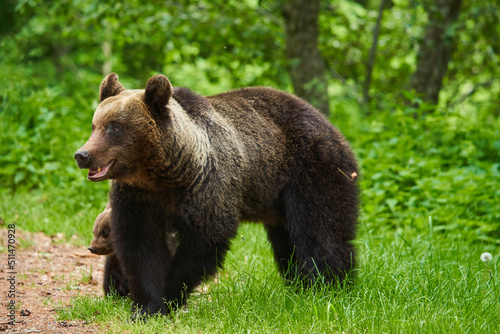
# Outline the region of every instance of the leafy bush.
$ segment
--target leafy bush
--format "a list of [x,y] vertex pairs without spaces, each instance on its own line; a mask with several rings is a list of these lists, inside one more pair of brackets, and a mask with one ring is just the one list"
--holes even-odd
[[424,105],[421,109],[398,106],[393,106],[388,111],[380,111],[362,121],[362,130],[351,136],[362,165],[363,220],[373,229],[385,225],[398,229],[415,228],[421,230],[427,228],[427,217],[432,216],[435,231],[457,234],[472,240],[484,240],[500,243],[500,233],[499,229],[500,213],[497,208],[500,197],[500,152],[497,138],[500,138],[500,120],[485,110],[480,109],[463,113],[457,111],[426,114]]
[[0,82],[2,106],[0,129],[0,180],[3,188],[36,188],[48,185],[55,186],[61,186],[77,176],[77,170],[72,167],[73,152],[82,144],[83,134],[81,125],[85,121],[88,125],[92,114],[90,103],[82,103],[85,99],[80,91],[67,92],[66,82],[62,82],[58,85],[52,85],[44,79],[32,79],[33,74],[28,71],[16,72],[8,72],[9,68],[3,67],[0,71],[1,76],[10,79]]

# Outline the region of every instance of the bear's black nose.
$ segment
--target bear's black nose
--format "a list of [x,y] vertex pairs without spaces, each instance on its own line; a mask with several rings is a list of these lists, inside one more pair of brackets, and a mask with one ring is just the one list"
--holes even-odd
[[91,253],[95,253],[95,248],[93,247],[89,247],[88,249]]
[[74,157],[77,161],[78,166],[81,168],[88,168],[90,161],[90,156],[89,152],[85,150],[80,150],[82,151],[77,151],[74,156]]

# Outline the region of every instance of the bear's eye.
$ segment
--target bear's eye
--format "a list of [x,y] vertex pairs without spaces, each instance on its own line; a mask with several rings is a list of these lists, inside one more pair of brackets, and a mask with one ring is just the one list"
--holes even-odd
[[110,124],[108,128],[108,132],[111,134],[118,134],[121,130],[119,126],[115,124]]
[[109,231],[107,229],[103,229],[101,232],[102,237],[107,238],[109,235]]

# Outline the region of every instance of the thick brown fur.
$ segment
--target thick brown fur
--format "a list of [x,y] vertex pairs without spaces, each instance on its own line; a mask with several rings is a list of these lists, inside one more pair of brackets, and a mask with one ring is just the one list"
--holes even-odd
[[108,255],[114,252],[113,247],[113,243],[111,235],[111,209],[107,208],[102,212],[98,215],[94,223],[93,229],[93,233],[94,237],[91,243],[88,248],[91,253],[99,255]]
[[93,229],[94,238],[88,249],[94,254],[101,255],[106,255],[103,284],[103,290],[105,295],[110,295],[114,290],[118,296],[126,296],[129,294],[128,283],[127,279],[123,276],[121,267],[114,252],[114,245],[111,233],[111,209],[108,205],[107,208],[101,213],[96,218]]
[[[94,223],[93,232],[94,238],[88,249],[92,253],[98,255],[106,255],[103,285],[103,290],[105,295],[110,295],[113,290],[120,296],[127,296],[129,292],[127,279],[123,276],[121,267],[114,252],[114,245],[111,233],[111,209],[108,205],[104,211],[98,215]],[[177,247],[174,234],[170,233],[166,239],[167,245],[169,250],[172,255],[175,254],[175,248]]]
[[[264,87],[246,88],[204,98],[184,88],[173,88],[166,77],[159,75],[150,78],[144,90],[125,90],[113,73],[101,83],[100,95],[101,103],[94,114],[92,135],[87,142],[75,155],[80,168],[88,168],[90,181],[114,179],[110,195],[112,233],[116,255],[127,277],[134,306],[143,315],[168,311],[185,302],[187,295],[206,277],[213,275],[222,264],[240,221],[261,221],[266,228],[279,270],[286,279],[326,283],[344,280],[355,264],[354,246],[350,243],[354,239],[358,212],[357,164],[349,145],[339,131],[308,103],[287,93]],[[173,231],[179,243],[174,256],[170,254],[165,239]]]

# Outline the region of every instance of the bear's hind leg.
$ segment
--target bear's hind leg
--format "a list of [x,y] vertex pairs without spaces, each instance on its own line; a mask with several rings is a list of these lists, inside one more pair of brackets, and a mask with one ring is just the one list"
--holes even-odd
[[278,269],[283,278],[290,283],[299,275],[300,270],[298,265],[298,261],[294,254],[294,248],[291,243],[289,233],[283,225],[273,225],[271,226],[266,226],[268,238],[272,246],[274,257],[278,267]]
[[299,278],[306,277],[311,285],[319,281],[329,283],[343,281],[349,274],[354,265],[354,248],[350,241],[354,235],[355,221],[349,221],[349,215],[336,208],[336,210],[330,209],[332,203],[322,194],[315,197],[311,193],[303,196],[290,190],[285,199],[286,223],[284,228],[289,232],[290,243],[294,248],[294,257],[300,269]]

